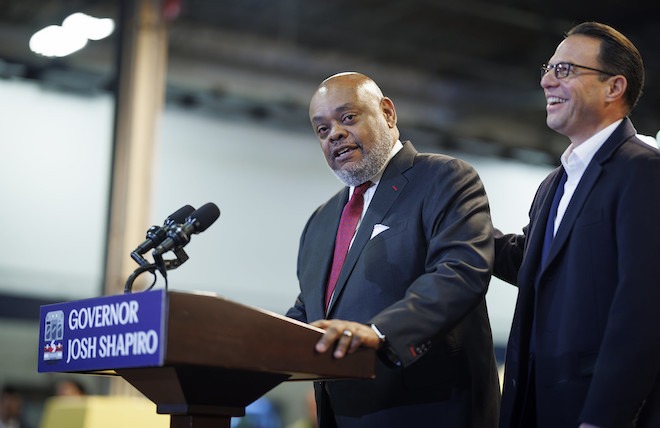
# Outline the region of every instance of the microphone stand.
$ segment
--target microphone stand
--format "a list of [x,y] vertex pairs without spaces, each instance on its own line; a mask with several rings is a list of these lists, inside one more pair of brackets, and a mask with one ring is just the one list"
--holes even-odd
[[132,286],[137,277],[145,272],[150,272],[154,277],[152,284],[146,289],[143,291],[150,291],[155,285],[157,280],[156,271],[160,272],[165,281],[165,290],[168,290],[168,280],[167,271],[172,270],[177,268],[187,261],[189,257],[182,247],[173,249],[173,252],[176,257],[175,259],[163,259],[162,255],[154,254],[154,263],[149,263],[139,254],[135,252],[131,253],[131,257],[140,265],[128,278],[125,285],[124,292],[125,294],[132,293]]

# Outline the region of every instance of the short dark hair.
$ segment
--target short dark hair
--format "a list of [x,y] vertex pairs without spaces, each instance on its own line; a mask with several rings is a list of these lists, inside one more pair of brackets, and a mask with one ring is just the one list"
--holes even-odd
[[601,42],[600,51],[598,57],[601,66],[607,71],[613,74],[622,74],[626,79],[628,84],[624,97],[630,112],[636,105],[642,93],[644,82],[644,68],[641,54],[631,41],[621,33],[608,25],[596,22],[585,22],[576,26],[566,33],[566,37],[573,35],[583,35],[598,38]]

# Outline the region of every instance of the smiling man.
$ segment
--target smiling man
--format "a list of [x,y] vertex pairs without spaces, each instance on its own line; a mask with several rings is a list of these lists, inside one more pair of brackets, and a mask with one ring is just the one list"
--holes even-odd
[[324,80],[310,102],[310,119],[328,165],[346,186],[313,213],[301,236],[298,262],[299,296],[287,316],[326,329],[315,350],[332,353],[338,359],[362,346],[379,349],[375,379],[316,382],[315,386],[319,427],[399,427],[496,428],[500,393],[489,322],[485,302],[493,258],[492,228],[487,198],[482,184],[474,169],[463,161],[443,155],[418,153],[410,142],[400,142],[394,105],[371,79],[359,73],[342,73]]
[[634,45],[614,28],[589,21],[570,30],[547,64],[543,65],[541,83],[547,102],[547,126],[571,140],[561,159],[562,164],[543,181],[532,204],[529,221],[521,235],[496,236],[495,275],[518,286],[519,293],[507,351],[500,428],[615,427],[660,427],[660,265],[657,261],[657,251],[660,240],[660,152],[639,140],[628,116],[640,97],[644,80],[643,60]]

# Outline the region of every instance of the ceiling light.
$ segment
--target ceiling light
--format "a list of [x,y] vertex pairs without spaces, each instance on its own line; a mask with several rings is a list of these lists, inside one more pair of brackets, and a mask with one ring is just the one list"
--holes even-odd
[[62,26],[52,25],[42,29],[35,33],[31,38],[29,44],[31,50],[36,53],[44,56],[53,57],[61,57],[69,55],[81,49],[86,45],[88,40],[99,40],[109,36],[114,30],[114,20],[107,18],[95,18],[82,13],[75,13],[64,19]]
[[83,48],[87,43],[87,38],[78,33],[69,30],[63,27],[55,25],[51,25],[40,30],[31,37],[29,44],[31,50],[36,53],[44,56],[53,57],[61,57],[69,55]]
[[81,13],[75,13],[64,19],[62,26],[65,28],[69,28],[84,35],[88,40],[100,40],[109,36],[114,30],[114,21],[109,18],[97,18]]

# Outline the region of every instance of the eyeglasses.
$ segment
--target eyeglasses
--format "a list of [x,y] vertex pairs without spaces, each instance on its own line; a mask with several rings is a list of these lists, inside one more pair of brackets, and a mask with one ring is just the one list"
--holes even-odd
[[543,64],[541,67],[541,77],[548,73],[551,69],[554,69],[556,79],[561,79],[566,78],[574,67],[583,68],[589,70],[594,71],[605,74],[611,76],[615,76],[615,74],[594,68],[575,64],[566,62],[562,62],[555,64]]

